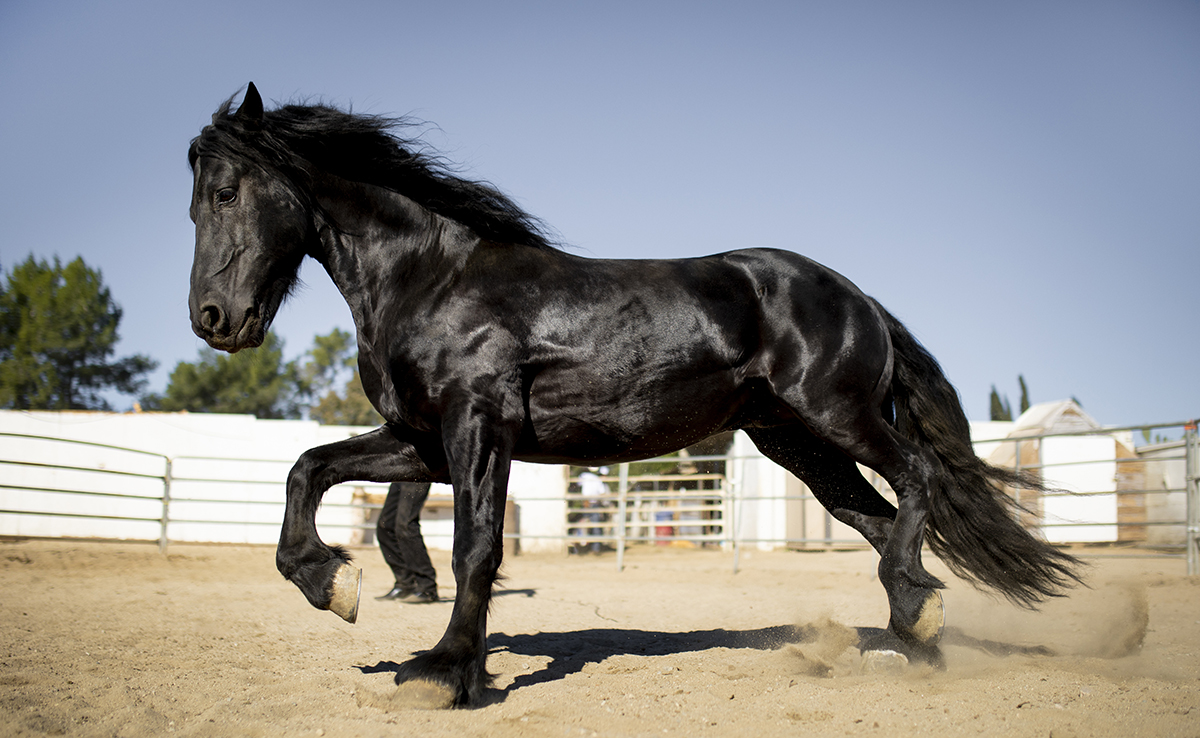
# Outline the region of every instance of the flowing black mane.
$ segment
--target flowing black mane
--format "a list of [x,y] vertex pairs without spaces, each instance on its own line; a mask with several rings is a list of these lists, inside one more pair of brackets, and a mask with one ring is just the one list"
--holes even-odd
[[314,170],[397,192],[435,213],[469,227],[482,238],[499,242],[521,244],[543,249],[555,248],[545,226],[489,183],[463,179],[452,172],[443,157],[428,152],[430,148],[417,137],[406,138],[396,133],[419,125],[407,119],[352,113],[325,105],[287,105],[264,113],[260,127],[249,126],[232,111],[232,98],[219,107],[210,124],[191,142],[188,164],[194,168],[197,159],[206,154],[241,157],[284,175],[303,198],[306,194]]

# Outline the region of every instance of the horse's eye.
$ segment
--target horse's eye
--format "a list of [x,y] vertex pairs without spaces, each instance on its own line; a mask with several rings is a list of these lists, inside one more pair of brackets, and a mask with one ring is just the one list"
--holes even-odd
[[237,193],[235,189],[231,188],[224,188],[216,192],[216,203],[219,205],[227,205],[231,203],[236,199]]

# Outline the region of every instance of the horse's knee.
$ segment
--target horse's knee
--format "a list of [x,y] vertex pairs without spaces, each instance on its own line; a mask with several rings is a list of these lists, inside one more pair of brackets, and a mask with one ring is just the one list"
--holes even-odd
[[323,490],[332,484],[323,484],[324,480],[320,478],[323,472],[328,468],[328,464],[317,455],[317,449],[309,449],[300,456],[289,471],[287,478],[287,488],[290,495],[301,491],[305,492],[318,489]]

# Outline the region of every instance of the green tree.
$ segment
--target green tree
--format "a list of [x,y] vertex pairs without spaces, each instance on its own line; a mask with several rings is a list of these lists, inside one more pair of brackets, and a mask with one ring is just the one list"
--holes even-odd
[[252,414],[260,418],[300,418],[299,376],[295,363],[283,361],[283,341],[269,332],[261,347],[229,354],[206,347],[201,348],[197,362],[179,362],[171,373],[164,395],[149,395],[142,400],[143,407],[149,410]]
[[64,266],[56,256],[52,264],[30,256],[11,271],[0,286],[0,407],[16,409],[112,409],[102,395],[105,391],[134,395],[146,385],[145,375],[158,365],[155,361],[141,354],[113,360],[122,312],[102,280],[100,271],[89,268],[80,256]]
[[[995,385],[992,384],[990,400],[990,419],[994,421],[1010,421],[1014,419],[1010,403],[1007,396],[1001,396],[998,392]],[[1019,414],[1024,414],[1031,406],[1028,387],[1023,375],[1018,375],[1018,384],[1020,389]]]
[[358,370],[356,368],[340,393],[331,390],[310,408],[310,418],[326,425],[360,425],[373,426],[382,425],[384,421],[368,400],[362,385]]
[[310,418],[323,424],[356,425],[379,425],[384,422],[367,399],[357,369],[357,357],[353,334],[335,328],[330,334],[315,336],[312,348],[296,361],[284,362],[282,341],[270,333],[262,346],[230,355],[204,347],[197,362],[180,362],[172,372],[164,395],[148,395],[142,399],[143,408],[150,410],[237,413],[252,414],[261,418],[299,418],[306,409]]
[[366,398],[357,367],[357,354],[352,334],[335,328],[329,335],[316,335],[313,347],[307,354],[308,360],[300,371],[301,388],[310,400],[309,418],[327,425],[380,425],[384,421]]
[[327,335],[315,335],[312,349],[305,354],[306,360],[298,371],[298,391],[311,402],[331,391],[342,377],[352,370],[356,363],[356,357],[354,337],[351,333],[336,328]]
[[1007,397],[1001,397],[994,384],[991,389],[990,404],[990,419],[993,421],[1012,421],[1012,416],[1011,407]]
[[1020,403],[1020,411],[1022,414],[1029,409],[1031,405],[1030,402],[1028,388],[1023,376],[1024,375],[1018,375],[1018,381],[1021,392]]

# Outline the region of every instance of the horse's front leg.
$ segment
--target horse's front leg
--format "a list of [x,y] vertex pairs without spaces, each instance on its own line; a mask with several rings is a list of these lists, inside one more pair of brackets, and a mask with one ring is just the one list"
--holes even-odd
[[486,671],[487,611],[502,558],[504,507],[513,448],[520,428],[519,422],[471,413],[462,419],[443,423],[447,455],[454,487],[454,538],[452,560],[457,592],[448,628],[434,648],[403,664],[397,674],[397,702],[416,707],[438,708],[477,703],[492,677]]
[[287,501],[276,559],[277,567],[283,576],[295,584],[315,608],[331,610],[352,624],[356,620],[361,571],[349,564],[350,556],[341,546],[329,546],[320,539],[315,526],[316,511],[325,492],[334,485],[346,481],[438,481],[412,444],[398,438],[385,426],[371,432],[342,441],[311,449],[303,454],[289,473],[287,485]]

